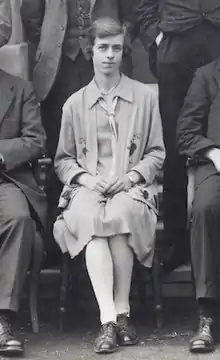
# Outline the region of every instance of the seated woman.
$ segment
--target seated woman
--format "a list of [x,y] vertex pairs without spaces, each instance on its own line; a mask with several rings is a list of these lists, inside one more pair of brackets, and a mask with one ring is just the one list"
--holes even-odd
[[138,337],[130,319],[129,296],[134,256],[146,267],[151,267],[154,250],[154,237],[157,218],[157,189],[155,178],[162,166],[165,154],[158,106],[157,93],[150,86],[134,81],[120,73],[119,69],[124,49],[124,27],[111,18],[100,18],[93,23],[90,36],[92,56],[94,67],[94,79],[85,87],[70,97],[64,105],[59,142],[55,160],[55,169],[58,176],[65,186],[60,201],[60,207],[64,208],[62,214],[54,224],[54,235],[63,252],[68,252],[72,258],[76,256],[85,248],[85,259],[88,272],[100,310],[101,330],[95,342],[94,350],[98,353],[109,353],[115,351],[118,345],[132,345],[137,343]]
[[184,105],[179,118],[177,135],[178,139],[178,144],[180,153],[192,159],[195,169],[195,190],[192,208],[191,241],[191,251],[192,263],[199,314],[199,321],[198,330],[195,336],[190,340],[190,351],[199,353],[210,352],[214,350],[214,341],[213,326],[218,316],[217,307],[218,309],[219,286],[218,279],[219,275],[220,253],[219,249],[220,239],[220,90],[219,86],[220,82],[220,59],[201,68],[197,71],[189,91],[186,97]]

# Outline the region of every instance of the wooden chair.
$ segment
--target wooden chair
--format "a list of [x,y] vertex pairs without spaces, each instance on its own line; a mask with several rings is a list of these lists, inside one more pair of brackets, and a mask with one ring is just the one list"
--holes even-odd
[[[167,276],[162,279],[162,275],[160,269],[160,265],[157,264],[155,271],[154,279],[155,285],[155,290],[154,292],[156,295],[155,307],[157,308],[157,323],[158,321],[157,327],[160,328],[162,327],[164,322],[163,315],[164,310],[163,303],[163,286],[170,285],[177,285],[182,284],[180,285],[192,284],[192,293],[194,294],[195,291],[193,277],[191,263],[184,265],[179,267],[174,270]],[[187,213],[188,211],[187,220],[187,225],[189,231],[190,229],[192,210],[192,205],[194,196],[195,174],[195,168],[193,163],[190,158],[187,163],[187,174],[188,178],[187,193]]]
[[[156,325],[158,329],[162,327],[163,322],[163,318],[162,314],[163,312],[162,299],[162,284],[160,272],[160,250],[156,245],[156,250],[154,256],[152,268],[150,272],[144,267],[137,264],[135,281],[137,278],[138,284],[138,293],[140,301],[141,306],[143,310],[146,303],[146,282],[151,283],[153,298],[153,304],[155,317],[156,321]],[[67,302],[70,290],[72,279],[70,272],[70,264],[71,260],[69,254],[63,254],[61,259],[60,276],[60,288],[59,311],[59,326],[61,332],[64,328],[64,322],[67,312]],[[160,217],[157,226],[156,237],[160,236],[163,231],[163,224]],[[161,184],[162,178],[160,175],[159,180],[159,201],[161,204],[162,196],[162,186]],[[157,245],[159,243],[158,239],[155,240]]]
[[[33,243],[32,254],[31,262],[29,270],[29,304],[31,323],[32,329],[35,334],[39,332],[38,307],[38,294],[39,280],[42,262],[44,254],[44,243],[42,235],[39,231],[36,231],[36,235]],[[52,162],[51,159],[45,155],[32,163],[34,174],[40,188],[44,191],[46,183],[48,169]]]

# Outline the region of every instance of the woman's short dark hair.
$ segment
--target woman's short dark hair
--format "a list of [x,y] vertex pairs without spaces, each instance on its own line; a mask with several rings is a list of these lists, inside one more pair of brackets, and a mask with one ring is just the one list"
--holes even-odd
[[105,38],[111,36],[116,36],[122,34],[123,34],[125,39],[124,44],[124,53],[130,53],[131,48],[128,39],[126,27],[125,25],[121,23],[117,20],[113,18],[107,17],[103,17],[93,21],[88,33],[89,45],[87,48],[87,52],[92,55],[92,48],[94,44],[95,40],[96,37],[103,38]]

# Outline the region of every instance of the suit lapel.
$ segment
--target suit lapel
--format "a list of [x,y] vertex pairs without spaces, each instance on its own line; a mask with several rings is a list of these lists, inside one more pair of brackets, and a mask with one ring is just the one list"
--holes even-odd
[[14,98],[14,87],[10,80],[9,81],[10,77],[6,76],[5,75],[3,72],[0,72],[0,126],[4,119],[7,112]]

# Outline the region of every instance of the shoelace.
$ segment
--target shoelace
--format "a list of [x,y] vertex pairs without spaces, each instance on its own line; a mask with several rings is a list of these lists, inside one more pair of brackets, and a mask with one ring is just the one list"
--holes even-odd
[[12,335],[12,330],[10,325],[9,320],[7,316],[0,316],[0,334],[5,334]]
[[127,327],[128,326],[129,318],[125,315],[119,314],[117,318],[118,327],[121,329],[123,329]]
[[116,324],[111,323],[107,323],[103,325],[102,328],[103,335],[105,335],[107,337],[111,338],[113,334],[114,330],[114,329],[116,326]]
[[200,321],[199,332],[206,334],[204,335],[209,335],[210,331],[210,327],[212,323],[212,319],[210,318],[208,318],[202,317]]

